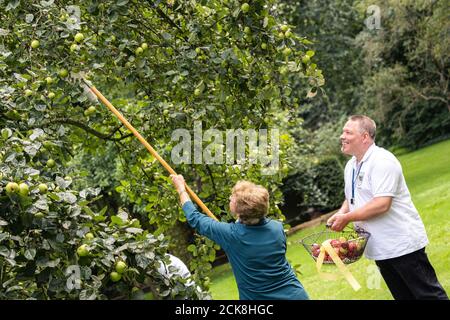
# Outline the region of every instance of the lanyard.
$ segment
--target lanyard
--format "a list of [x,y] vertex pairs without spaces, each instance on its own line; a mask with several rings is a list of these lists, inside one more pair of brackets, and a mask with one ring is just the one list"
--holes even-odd
[[352,206],[354,204],[355,194],[355,184],[361,169],[363,164],[363,162],[362,161],[356,173],[356,178],[355,175],[355,170],[353,167],[352,172],[352,193],[351,202]]

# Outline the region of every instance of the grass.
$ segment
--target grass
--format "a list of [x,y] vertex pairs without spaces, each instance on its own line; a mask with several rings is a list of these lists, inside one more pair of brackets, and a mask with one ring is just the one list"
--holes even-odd
[[[449,159],[450,149],[450,139],[407,154],[400,154],[399,159],[402,164],[406,181],[414,203],[424,223],[430,243],[425,250],[437,274],[439,281],[450,295],[450,248],[450,163]],[[329,300],[329,299],[348,300],[356,299],[361,300],[380,300],[393,299],[386,285],[381,277],[377,277],[377,270],[374,262],[364,258],[348,267],[363,288],[356,293],[342,277],[336,281],[325,281],[319,278],[316,270],[314,261],[297,241],[307,235],[324,230],[324,225],[315,227],[300,231],[288,238],[287,258],[293,266],[300,265],[297,269],[302,273],[297,276],[312,299]],[[213,299],[233,300],[238,299],[237,286],[229,263],[213,268],[211,279],[211,291]],[[323,266],[324,271],[336,271],[335,266]]]

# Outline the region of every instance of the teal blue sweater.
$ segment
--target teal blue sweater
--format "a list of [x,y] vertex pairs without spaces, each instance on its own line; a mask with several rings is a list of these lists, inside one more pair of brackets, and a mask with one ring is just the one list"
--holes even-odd
[[207,237],[221,246],[226,253],[232,267],[239,291],[240,300],[272,300],[285,299],[300,300],[309,299],[307,294],[302,285],[296,277],[286,258],[286,237],[280,222],[265,218],[259,224],[250,226],[239,222],[231,223],[219,222],[199,212],[190,200],[183,205],[183,210],[190,226],[194,228],[198,233]]

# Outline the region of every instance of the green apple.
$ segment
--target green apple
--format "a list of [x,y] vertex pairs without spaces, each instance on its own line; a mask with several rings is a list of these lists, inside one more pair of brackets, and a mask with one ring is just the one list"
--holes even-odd
[[77,252],[78,256],[83,257],[88,255],[89,253],[89,251],[86,244],[84,244],[79,247],[78,246]]
[[85,237],[86,240],[90,240],[94,239],[94,235],[90,232],[86,234]]
[[267,49],[267,44],[266,43],[262,43],[261,46],[262,49],[265,50]]
[[247,3],[243,3],[241,6],[241,9],[243,13],[247,13],[249,11],[250,7],[251,6]]
[[84,35],[81,33],[77,33],[74,38],[75,42],[80,43],[84,40]]
[[55,93],[53,92],[49,92],[47,96],[48,96],[49,99],[54,99],[55,97]]
[[117,282],[121,279],[122,275],[117,272],[111,272],[110,274],[110,278],[113,282]]
[[68,76],[68,70],[66,69],[61,69],[59,72],[59,76],[62,78],[64,78]]
[[40,185],[39,183],[38,189],[39,187],[39,192],[42,194],[46,193],[48,190],[48,188],[46,184],[42,183]]
[[201,94],[201,90],[198,88],[194,90],[194,94],[195,96],[199,96]]
[[144,43],[141,44],[141,48],[144,50],[148,49],[148,44],[144,42]]
[[282,66],[279,70],[280,74],[284,75],[287,74],[288,70],[289,69],[285,66]]
[[52,159],[47,160],[47,164],[46,162],[47,167],[51,168],[55,166],[55,161]]
[[142,54],[143,53],[143,49],[140,47],[139,47],[135,50],[135,54],[138,55]]
[[127,267],[127,264],[126,263],[122,261],[118,261],[115,266],[115,270],[120,274],[124,273]]
[[85,110],[84,113],[87,117],[88,116],[96,112],[96,110],[95,106],[91,106]]
[[292,52],[292,50],[290,48],[286,47],[283,51],[283,55],[287,56],[291,54]]
[[39,219],[43,218],[45,216],[44,213],[40,212],[36,212],[35,214],[34,212],[34,217],[38,218]]
[[251,30],[247,25],[244,29],[244,33],[246,34],[250,34],[251,32]]
[[281,31],[285,32],[290,28],[286,25],[283,25],[280,27]]
[[202,52],[201,48],[196,48],[195,50],[197,54],[201,54]]
[[19,194],[22,196],[28,196],[29,192],[29,188],[27,184],[25,183],[20,183],[19,186]]
[[73,52],[79,50],[79,46],[77,44],[73,43],[70,47],[70,51]]
[[27,97],[32,95],[33,93],[33,91],[29,89],[26,89],[24,92],[25,96]]
[[11,130],[6,128],[3,128],[1,131],[2,138],[6,140],[7,139],[10,137]]
[[65,13],[60,16],[60,20],[61,22],[65,22],[67,19],[69,17],[67,13]]
[[139,291],[140,289],[139,288],[135,286],[135,288],[134,286],[131,290],[132,293],[135,293]]
[[302,61],[305,65],[306,64],[310,61],[310,56],[306,55],[302,57]]
[[6,186],[6,193],[10,194],[19,191],[19,185],[17,183],[13,182],[9,182]]
[[54,82],[53,78],[49,77],[45,77],[47,78],[45,79],[47,84],[50,85]]
[[33,40],[31,43],[31,47],[34,49],[38,48],[40,46],[40,42],[37,40]]

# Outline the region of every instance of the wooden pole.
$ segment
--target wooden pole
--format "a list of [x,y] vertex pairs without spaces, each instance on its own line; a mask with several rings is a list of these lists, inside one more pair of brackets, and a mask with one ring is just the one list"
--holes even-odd
[[[176,173],[170,166],[156,151],[124,117],[95,87],[90,85],[85,81],[89,88],[100,100],[104,105],[108,107],[125,126],[131,131],[146,148],[163,166],[170,174],[176,175]],[[218,220],[210,210],[206,206],[198,196],[192,191],[190,187],[186,184],[186,189],[191,198],[199,205],[203,212],[204,212],[210,217],[218,221]]]

